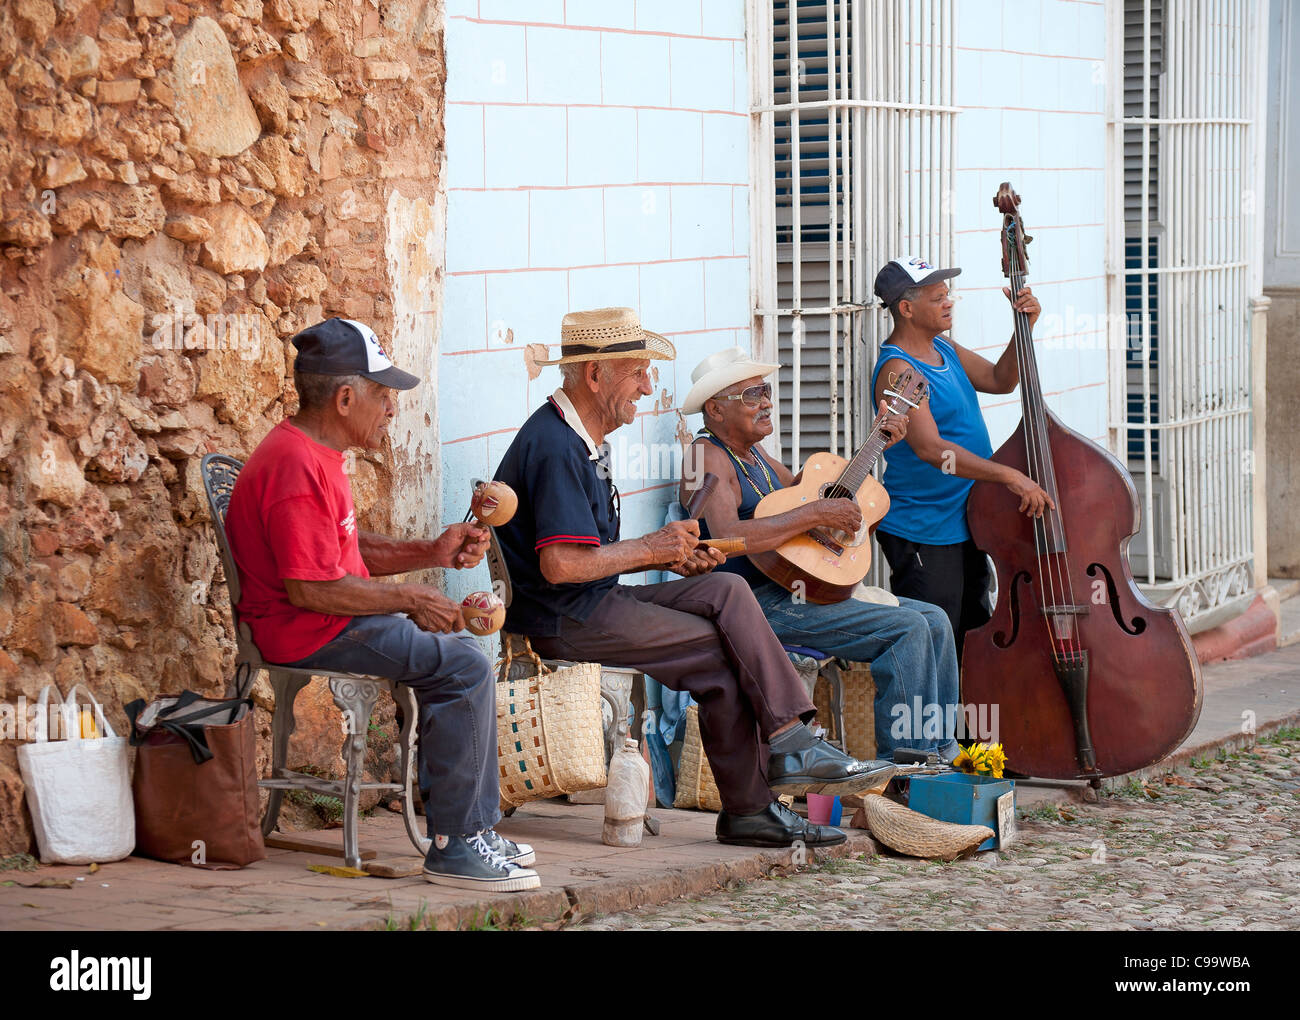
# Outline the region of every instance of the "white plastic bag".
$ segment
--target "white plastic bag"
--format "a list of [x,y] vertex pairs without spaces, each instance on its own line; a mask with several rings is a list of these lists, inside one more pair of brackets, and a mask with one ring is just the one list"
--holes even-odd
[[[127,756],[127,739],[116,735],[95,698],[79,684],[73,687],[66,702],[52,683],[43,689],[36,704],[41,718],[34,741],[18,747],[17,754],[42,862],[70,864],[100,863],[118,860],[130,854],[135,844],[134,812]],[[102,736],[82,738],[82,710],[77,701],[78,690]],[[51,689],[64,707],[59,713],[49,713],[48,702]],[[51,739],[61,731],[64,739]]]

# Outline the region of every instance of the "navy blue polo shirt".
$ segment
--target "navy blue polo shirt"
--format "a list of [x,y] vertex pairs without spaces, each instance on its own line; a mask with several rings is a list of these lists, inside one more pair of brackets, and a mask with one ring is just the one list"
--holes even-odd
[[585,440],[569,426],[559,405],[551,398],[524,423],[499,465],[494,478],[510,485],[520,498],[517,512],[508,524],[495,529],[512,583],[513,599],[507,612],[506,629],[513,633],[540,636],[558,636],[562,616],[584,621],[601,599],[618,584],[618,575],[583,583],[550,584],[541,573],[540,551],[551,544],[568,543],[597,546],[618,540],[619,522],[608,477],[608,461],[593,460]]

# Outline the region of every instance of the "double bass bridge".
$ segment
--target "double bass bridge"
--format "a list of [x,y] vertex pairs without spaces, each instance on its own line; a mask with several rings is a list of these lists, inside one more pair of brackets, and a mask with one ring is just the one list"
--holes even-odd
[[1076,618],[1089,613],[1089,607],[1085,605],[1061,604],[1063,605],[1049,605],[1041,607],[1041,612],[1048,621],[1055,639],[1061,641],[1077,641]]

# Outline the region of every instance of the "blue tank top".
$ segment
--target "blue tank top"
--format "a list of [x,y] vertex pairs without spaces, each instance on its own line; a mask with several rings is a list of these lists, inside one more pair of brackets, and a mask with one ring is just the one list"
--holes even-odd
[[[913,542],[938,545],[957,544],[971,538],[966,519],[966,503],[974,481],[948,473],[919,459],[905,439],[884,453],[886,468],[882,480],[891,500],[891,508],[879,526],[879,530]],[[893,357],[904,360],[925,375],[929,386],[928,404],[940,435],[982,458],[991,457],[992,448],[976,394],[953,347],[937,335],[932,341],[943,362],[936,366],[919,361],[898,347],[887,343],[881,346],[872,379],[873,394],[882,365]]]
[[[709,432],[701,431],[700,436],[726,452],[737,478],[742,497],[737,513],[739,520],[746,521],[752,519],[756,508],[762,497],[783,486],[775,470],[756,446],[752,451],[762,465],[742,465],[729,452],[726,446]],[[727,559],[726,563],[715,569],[719,571],[734,573],[746,579],[752,587],[768,582],[768,578],[755,567],[748,556],[734,556]],[[711,538],[706,523],[702,518],[699,523],[701,538]]]

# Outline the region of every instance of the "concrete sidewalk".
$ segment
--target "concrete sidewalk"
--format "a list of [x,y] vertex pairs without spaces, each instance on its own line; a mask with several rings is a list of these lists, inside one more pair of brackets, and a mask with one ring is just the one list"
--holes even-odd
[[[499,827],[505,835],[536,847],[543,884],[539,890],[490,899],[425,883],[398,816],[381,812],[361,823],[361,846],[414,867],[416,874],[400,878],[344,878],[308,871],[310,864],[340,865],[341,858],[269,848],[267,860],[239,871],[214,872],[134,858],[102,866],[92,875],[86,867],[43,867],[34,872],[0,872],[0,930],[203,930],[439,928],[557,926],[580,916],[609,913],[689,895],[701,895],[791,866],[791,853],[721,846],[713,839],[713,814],[656,809],[662,825],[660,836],[646,836],[641,849],[617,849],[600,843],[603,807],[541,802],[521,809]],[[1192,759],[1250,743],[1249,723],[1260,737],[1281,726],[1300,723],[1300,647],[1300,643],[1264,656],[1204,667],[1205,704],[1196,730],[1178,752],[1146,775],[1167,771]],[[818,860],[875,852],[871,837],[854,830],[847,844],[816,854]],[[1078,795],[1079,790],[1020,787],[1020,806]],[[341,830],[296,834],[328,845],[341,846]],[[45,879],[69,880],[69,887],[35,887]]]

